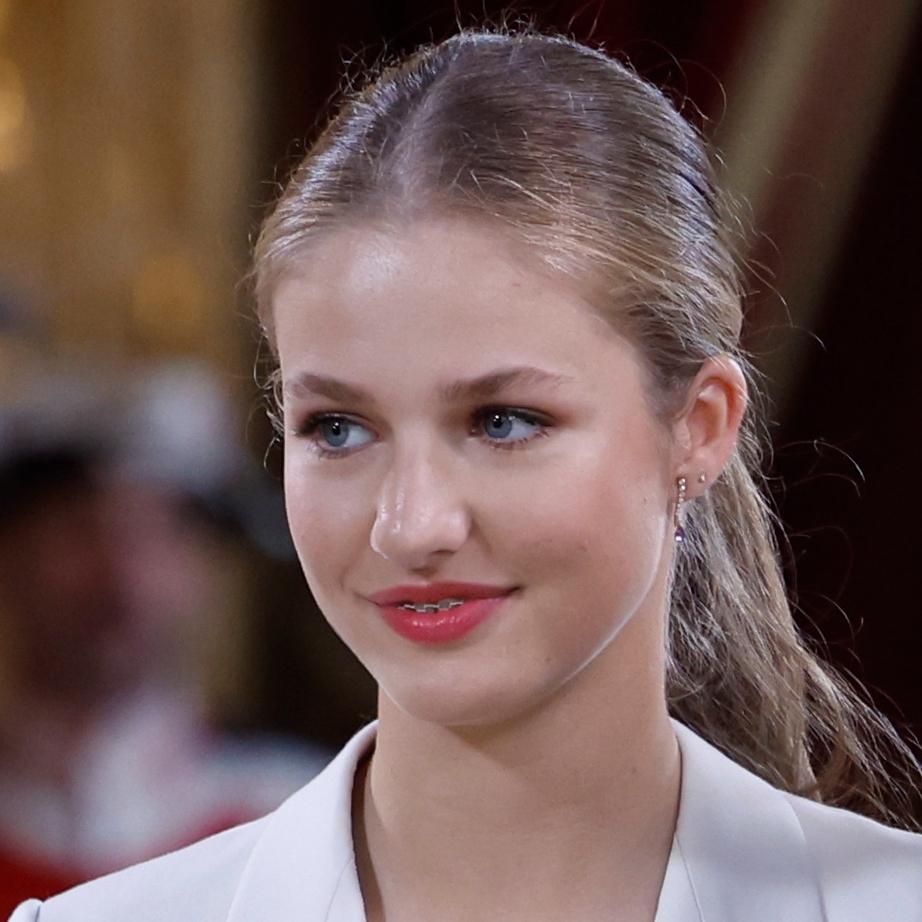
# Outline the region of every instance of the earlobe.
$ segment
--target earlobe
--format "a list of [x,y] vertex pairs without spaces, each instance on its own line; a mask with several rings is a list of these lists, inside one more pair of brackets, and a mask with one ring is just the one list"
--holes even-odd
[[688,498],[699,495],[707,484],[715,480],[732,455],[747,404],[747,390],[745,377],[738,363],[731,356],[723,355],[710,358],[704,363],[689,388],[686,403],[677,421],[676,434],[676,473],[688,477]]

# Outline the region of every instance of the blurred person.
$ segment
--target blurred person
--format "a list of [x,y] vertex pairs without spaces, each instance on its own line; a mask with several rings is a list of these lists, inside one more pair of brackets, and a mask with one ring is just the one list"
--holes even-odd
[[6,409],[0,468],[0,619],[7,663],[0,712],[0,916],[35,890],[48,894],[267,812],[318,771],[327,756],[322,748],[274,738],[233,737],[215,728],[193,661],[217,625],[215,616],[238,586],[232,575],[241,558],[209,509],[243,467],[240,455],[227,447],[229,409],[211,377],[195,366],[170,366],[147,373],[104,399],[75,374],[47,382],[43,395]]

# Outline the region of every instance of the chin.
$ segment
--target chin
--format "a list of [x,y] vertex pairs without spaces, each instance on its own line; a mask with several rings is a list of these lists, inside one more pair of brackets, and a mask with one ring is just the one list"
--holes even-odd
[[417,675],[412,685],[404,679],[393,682],[379,681],[381,691],[397,709],[412,719],[453,728],[485,728],[504,724],[526,715],[552,694],[554,689],[544,687],[544,683],[528,681],[528,677],[519,674],[517,681],[507,671],[478,679],[470,670],[463,670],[460,675],[453,676],[450,669],[438,670],[438,674],[425,678]]

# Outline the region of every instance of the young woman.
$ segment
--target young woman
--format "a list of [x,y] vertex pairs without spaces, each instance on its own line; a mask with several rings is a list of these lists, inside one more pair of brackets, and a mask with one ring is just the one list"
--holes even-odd
[[328,620],[380,683],[379,721],[358,734],[323,774],[267,818],[50,900],[20,906],[15,922],[305,920],[604,920],[674,922],[922,920],[922,837],[872,820],[895,822],[871,730],[912,769],[912,759],[895,735],[807,651],[791,623],[767,511],[756,484],[758,457],[752,385],[739,346],[742,300],[724,212],[702,140],[659,92],[609,57],[560,37],[471,31],[424,49],[382,73],[345,104],[292,177],[256,245],[255,292],[275,355],[291,531],[311,590]]

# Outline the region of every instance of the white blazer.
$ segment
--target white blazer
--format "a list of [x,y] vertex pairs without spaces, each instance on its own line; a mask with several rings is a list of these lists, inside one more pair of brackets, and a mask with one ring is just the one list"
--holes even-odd
[[[674,721],[682,757],[682,781],[677,827],[655,918],[656,922],[922,922],[922,836],[894,830],[857,815],[781,792],[735,763],[686,727]],[[374,742],[375,723],[360,730],[324,771],[267,817],[211,837],[189,847],[80,886],[46,901],[30,900],[14,912],[9,922],[313,922],[365,922],[351,835],[351,791],[355,767]]]

